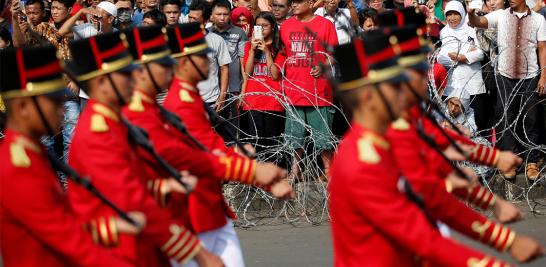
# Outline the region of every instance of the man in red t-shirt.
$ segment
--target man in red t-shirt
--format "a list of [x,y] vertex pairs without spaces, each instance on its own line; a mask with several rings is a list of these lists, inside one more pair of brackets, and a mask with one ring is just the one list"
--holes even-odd
[[334,114],[332,89],[322,72],[320,64],[331,65],[332,61],[329,56],[325,46],[335,46],[338,42],[335,26],[328,20],[322,17],[313,15],[312,6],[316,0],[293,0],[292,5],[293,17],[284,21],[280,29],[280,37],[286,49],[276,59],[276,63],[283,68],[286,77],[281,84],[285,99],[291,107],[286,110],[287,117],[285,127],[286,142],[290,148],[296,151],[292,166],[291,176],[298,177],[300,173],[297,162],[303,156],[306,130],[311,130],[309,135],[313,140],[315,149],[320,151],[325,170],[329,169],[334,141],[331,129]]

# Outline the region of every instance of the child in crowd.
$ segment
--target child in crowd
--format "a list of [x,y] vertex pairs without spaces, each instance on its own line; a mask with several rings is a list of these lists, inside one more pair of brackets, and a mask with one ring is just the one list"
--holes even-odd
[[374,9],[368,8],[358,14],[359,16],[359,23],[363,31],[369,31],[374,29],[377,27],[377,23],[376,18],[377,13]]

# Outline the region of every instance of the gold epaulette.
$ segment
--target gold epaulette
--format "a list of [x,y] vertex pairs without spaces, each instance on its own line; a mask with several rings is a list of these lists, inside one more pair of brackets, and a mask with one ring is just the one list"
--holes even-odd
[[95,113],[91,117],[91,131],[94,132],[106,132],[110,129],[109,128],[106,122],[106,118],[109,118],[117,122],[119,121],[119,118],[117,114],[113,111],[107,107],[101,104],[95,103],[92,108]]
[[94,132],[107,132],[109,129],[104,117],[100,114],[93,114],[91,118],[91,131]]
[[391,127],[395,130],[404,131],[408,130],[410,127],[409,123],[403,118],[398,118],[397,120],[391,123]]
[[194,101],[193,97],[191,96],[187,90],[180,90],[179,93],[180,100],[183,102],[189,103],[193,103]]
[[381,158],[375,147],[378,146],[384,149],[389,149],[390,145],[385,139],[376,135],[369,133],[365,133],[357,142],[358,147],[359,161],[369,164],[376,164],[380,162]]
[[11,143],[9,148],[10,150],[10,156],[11,162],[13,166],[23,168],[27,168],[31,166],[31,161],[25,149],[29,149],[37,153],[40,153],[41,149],[36,145],[30,141],[25,138],[26,137],[19,136]]
[[117,122],[119,121],[119,118],[117,114],[109,108],[101,104],[96,103],[96,104],[93,105],[93,109],[95,112],[100,114]]
[[135,90],[135,91],[132,97],[131,102],[128,107],[130,111],[137,112],[143,112],[145,109],[144,102],[151,104],[155,104],[155,99],[138,90]]
[[132,97],[131,101],[128,106],[128,109],[133,112],[143,112],[144,110],[144,106],[142,102],[142,98],[140,93],[135,92]]

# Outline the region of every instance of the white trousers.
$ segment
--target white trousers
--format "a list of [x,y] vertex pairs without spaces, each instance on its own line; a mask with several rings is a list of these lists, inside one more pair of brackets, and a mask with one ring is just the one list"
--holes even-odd
[[[198,234],[198,237],[206,249],[219,256],[227,267],[245,267],[243,255],[237,235],[234,228],[232,220],[228,218],[226,225],[220,228]],[[198,264],[193,260],[183,266],[171,261],[172,267],[198,267]]]

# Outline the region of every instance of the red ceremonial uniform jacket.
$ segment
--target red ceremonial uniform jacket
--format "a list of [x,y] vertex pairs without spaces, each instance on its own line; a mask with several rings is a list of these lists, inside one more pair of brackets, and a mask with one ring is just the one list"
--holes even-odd
[[114,256],[114,254],[94,243],[89,232],[85,232],[81,221],[77,220],[75,215],[69,207],[68,200],[62,191],[56,174],[53,170],[47,158],[46,149],[39,143],[19,133],[8,129],[5,133],[4,138],[0,140],[0,153],[2,160],[0,160],[0,244],[3,266],[7,267],[42,266],[134,266],[128,262]]
[[[189,139],[173,127],[164,117],[161,113],[159,107],[154,98],[137,89],[134,93],[130,104],[123,109],[123,113],[133,124],[146,130],[158,154],[174,167],[179,170],[187,170],[192,174],[200,177],[198,188],[202,182],[217,184],[220,180],[232,180],[250,184],[254,179],[255,161],[239,156],[218,156],[202,151],[191,143]],[[147,159],[144,166],[149,178],[149,189],[160,205],[169,207],[175,219],[181,220],[185,224],[191,227],[191,219],[188,215],[188,196],[180,194],[170,194],[168,202],[166,196],[161,190],[164,178],[168,176],[156,162],[145,151],[139,150],[139,155]],[[202,210],[195,210],[196,213],[207,213]],[[213,181],[202,181],[207,179]],[[199,201],[198,198],[192,201]]]
[[330,198],[330,210],[332,218],[332,230],[334,246],[334,266],[418,266],[426,262],[440,266],[467,266],[480,263],[484,266],[491,266],[496,262],[489,257],[444,238],[430,224],[419,208],[408,200],[405,195],[398,190],[397,185],[400,175],[392,154],[390,143],[379,134],[353,123],[353,127],[345,136],[333,161],[329,186]]
[[[159,264],[155,255],[154,248],[160,247],[164,254],[173,259],[180,262],[185,262],[193,257],[200,249],[199,240],[185,227],[170,220],[170,214],[165,210],[161,210],[146,190],[146,178],[142,169],[142,160],[138,158],[135,148],[128,142],[128,130],[121,120],[120,115],[109,108],[91,99],[81,115],[75,130],[70,148],[69,159],[70,164],[84,176],[88,176],[95,185],[103,194],[124,211],[142,211],[146,216],[146,226],[141,234],[136,236],[115,232],[107,223],[98,228],[101,232],[97,234],[101,242],[108,246],[112,246],[113,252],[142,266],[153,266]],[[100,224],[115,215],[111,209],[82,189],[69,184],[68,194],[74,210],[84,221],[95,220]]]
[[431,149],[419,136],[414,124],[402,118],[400,118],[391,124],[387,132],[386,137],[392,145],[392,151],[396,162],[405,177],[411,182],[413,189],[423,197],[426,208],[432,215],[436,219],[440,220],[459,232],[491,246],[501,251],[507,250],[515,237],[515,233],[508,228],[500,224],[490,221],[486,218],[468,207],[461,202],[450,193],[452,190],[450,184],[443,177],[439,176],[434,167],[438,162],[428,162],[426,156],[426,151]]
[[305,22],[298,21],[295,16],[284,21],[280,29],[280,37],[282,42],[285,46],[285,51],[281,52],[276,58],[276,63],[283,69],[286,76],[282,83],[282,89],[290,104],[296,106],[333,106],[333,95],[332,88],[325,77],[320,77],[316,79],[310,75],[311,70],[313,66],[318,66],[323,63],[330,67],[334,60],[326,56],[328,52],[324,46],[325,44],[331,47],[338,45],[337,33],[333,23],[321,16],[315,16],[311,21]]
[[[261,52],[259,57],[256,51],[255,56],[252,77],[247,80],[245,91],[243,110],[275,111],[279,112],[285,110],[281,102],[284,98],[281,94],[279,81],[276,81],[271,78],[271,71],[267,65],[265,52]],[[251,42],[247,42],[245,45],[243,65],[246,65],[251,47]],[[274,59],[277,53],[271,53]],[[269,45],[269,49],[271,49],[271,45]]]
[[[472,147],[468,156],[468,160],[478,164],[493,166],[498,162],[500,153],[497,149],[480,144],[476,144],[467,138],[449,129],[444,130],[453,140],[463,143]],[[419,126],[430,137],[437,143],[441,150],[444,150],[451,144],[444,134],[434,125],[432,121],[424,116],[418,105],[415,105],[408,110],[407,120],[415,131]],[[451,192],[460,198],[469,202],[482,209],[491,209],[494,205],[496,198],[488,189],[479,185],[475,185],[467,190],[461,189],[456,189]],[[438,177],[443,178],[453,171],[451,166],[440,154],[428,145],[420,146],[420,153],[426,162],[429,169],[436,173]]]
[[[472,148],[468,156],[468,160],[475,163],[488,166],[495,166],[499,160],[500,154],[498,150],[481,144],[476,144],[471,140],[464,136],[459,134],[453,130],[444,128],[446,134],[453,140],[471,146]],[[408,120],[416,125],[420,125],[426,134],[432,138],[439,146],[443,150],[447,148],[451,145],[450,141],[438,128],[431,120],[424,115],[418,105],[415,105],[408,110],[409,118]],[[438,169],[439,172],[445,175],[451,171],[450,165],[445,162],[437,152],[430,149],[427,154],[428,162],[444,162]]]
[[[234,150],[226,146],[222,137],[214,131],[209,120],[204,107],[204,103],[195,86],[180,80],[175,77],[163,104],[165,108],[177,114],[185,124],[189,132],[206,147],[211,151],[216,149],[229,155],[235,155]],[[193,230],[198,233],[213,230],[222,227],[227,223],[226,219],[226,215],[232,218],[236,218],[233,213],[225,201],[222,192],[222,185],[220,181],[209,179],[200,179],[196,188],[190,195],[189,200],[189,214]]]

